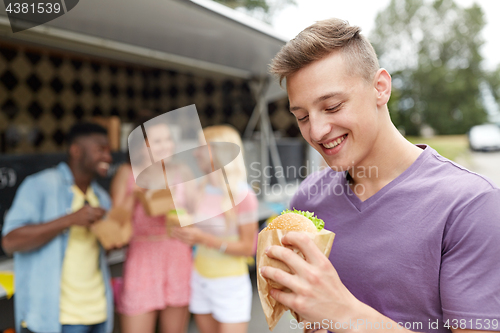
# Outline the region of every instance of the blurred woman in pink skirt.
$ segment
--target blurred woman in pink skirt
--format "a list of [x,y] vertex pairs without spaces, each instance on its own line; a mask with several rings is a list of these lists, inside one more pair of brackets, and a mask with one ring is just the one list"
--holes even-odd
[[[178,333],[185,332],[188,320],[188,307],[190,296],[190,279],[192,267],[192,256],[190,246],[177,239],[168,237],[166,230],[165,216],[148,216],[140,202],[135,198],[134,191],[145,191],[136,185],[131,165],[126,163],[119,168],[111,186],[111,193],[114,205],[132,209],[133,234],[127,252],[123,275],[123,288],[118,299],[117,310],[121,315],[121,333],[154,333],[159,318],[159,333]],[[168,125],[158,124],[148,128],[147,142],[154,156],[171,156],[175,150]],[[176,199],[176,203],[187,204],[186,198],[187,194],[185,189],[181,186],[172,194]],[[169,165],[167,160],[165,164],[166,168],[178,168],[181,173],[181,166]],[[149,163],[148,151],[144,151],[144,163]]]

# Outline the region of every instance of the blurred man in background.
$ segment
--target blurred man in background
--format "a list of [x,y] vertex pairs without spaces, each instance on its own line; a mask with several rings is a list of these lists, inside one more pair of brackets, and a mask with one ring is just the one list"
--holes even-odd
[[26,178],[17,191],[13,204],[6,217],[3,229],[2,245],[6,253],[14,253],[14,267],[16,291],[15,298],[15,319],[17,332],[108,333],[112,332],[113,314],[112,294],[109,281],[110,277],[104,251],[88,227],[93,223],[103,217],[110,204],[109,196],[94,180],[96,176],[106,176],[111,158],[106,129],[98,125],[89,123],[82,123],[74,126],[68,134],[68,163],[62,162],[56,167],[39,172]]

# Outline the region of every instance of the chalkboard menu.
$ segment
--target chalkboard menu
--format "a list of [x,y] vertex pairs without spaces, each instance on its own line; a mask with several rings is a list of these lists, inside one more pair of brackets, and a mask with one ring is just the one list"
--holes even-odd
[[[0,155],[0,230],[2,227],[5,216],[13,201],[17,188],[26,177],[42,170],[55,166],[62,161],[66,161],[68,155],[62,152],[57,154],[41,154],[19,155]],[[120,164],[124,163],[127,159],[127,153],[118,152],[112,154],[113,158],[113,162],[105,178],[97,179],[98,183],[108,190],[111,180]],[[0,257],[6,256],[0,246]]]

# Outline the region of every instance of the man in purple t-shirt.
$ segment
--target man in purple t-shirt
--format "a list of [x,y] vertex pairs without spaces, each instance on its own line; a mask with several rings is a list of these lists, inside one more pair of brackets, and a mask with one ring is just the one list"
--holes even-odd
[[487,179],[471,172],[444,158],[429,146],[414,146],[402,136],[391,122],[387,106],[391,91],[391,79],[386,70],[380,69],[374,50],[358,28],[336,18],[315,23],[285,45],[273,60],[271,71],[286,81],[291,111],[297,119],[302,135],[311,146],[318,150],[331,168],[309,176],[302,184],[291,203],[291,207],[315,212],[336,235],[329,261],[314,245],[306,235],[290,232],[281,241],[297,248],[305,255],[306,261],[287,248],[274,246],[267,249],[267,255],[285,262],[295,274],[270,267],[261,267],[261,274],[288,287],[291,292],[273,291],[272,296],[298,313],[308,322],[304,327],[339,332],[368,332],[399,331],[449,332],[500,331],[500,189]]

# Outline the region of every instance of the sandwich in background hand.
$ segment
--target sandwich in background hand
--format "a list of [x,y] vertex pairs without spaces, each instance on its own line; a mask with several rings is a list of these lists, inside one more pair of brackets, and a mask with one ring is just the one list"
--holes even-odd
[[104,249],[109,250],[122,247],[129,243],[132,233],[131,212],[124,208],[117,206],[111,208],[103,219],[97,221],[91,225],[90,230],[94,233]]
[[[282,237],[287,233],[291,231],[306,233],[313,241],[320,250],[328,257],[330,253],[335,234],[324,229],[324,221],[320,219],[310,212],[294,210],[286,210],[279,216],[274,219],[259,233],[257,251],[257,282],[259,295],[269,328],[272,331],[281,317],[289,308],[278,302],[270,296],[270,289],[287,290],[284,286],[274,281],[266,279],[260,274],[260,267],[269,266],[281,269],[291,274],[293,274],[287,265],[278,260],[270,258],[265,254],[265,249],[272,245],[284,246],[281,242]],[[298,314],[291,310],[291,312],[298,322],[302,321]],[[300,256],[304,258],[303,254],[297,249],[289,247]]]
[[177,227],[181,227],[181,225],[179,215],[182,215],[185,222],[187,218],[188,219],[191,220],[191,216],[189,215],[185,209],[179,208],[181,209],[174,209],[170,210],[166,216],[166,223],[167,233],[170,238],[172,231],[173,228]]
[[140,201],[145,211],[148,216],[158,216],[162,215],[164,216],[168,214],[168,212],[175,209],[173,198],[171,191],[167,189],[156,189],[158,190],[135,191],[134,194],[136,198]]

